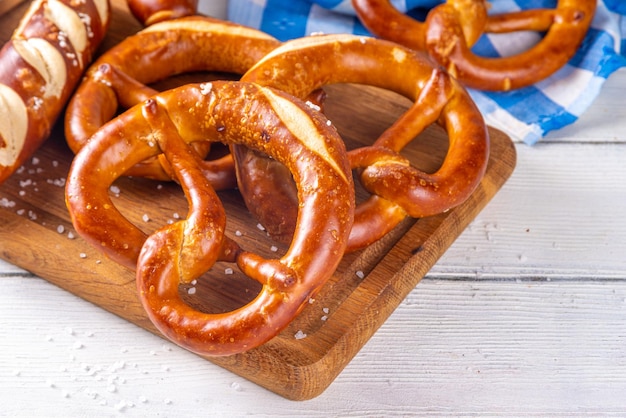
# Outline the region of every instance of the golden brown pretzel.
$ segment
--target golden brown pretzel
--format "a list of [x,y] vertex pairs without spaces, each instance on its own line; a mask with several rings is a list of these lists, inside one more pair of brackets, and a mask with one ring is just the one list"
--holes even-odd
[[[330,83],[353,83],[369,85],[393,91],[414,101],[413,106],[382,134],[372,147],[349,151],[352,168],[364,168],[361,179],[365,187],[374,194],[367,202],[358,205],[348,250],[361,248],[380,238],[406,216],[423,217],[443,212],[463,202],[475,188],[485,172],[489,149],[488,135],[482,116],[465,90],[444,72],[438,69],[422,54],[394,43],[371,38],[348,35],[321,35],[290,41],[269,53],[245,74],[241,79],[277,88],[299,97],[306,97],[312,91]],[[243,148],[233,146],[240,190],[249,208],[270,233],[282,240],[290,236],[288,227],[294,225],[294,207],[285,185],[290,184],[277,164]],[[397,154],[426,127],[437,121],[448,131],[450,146],[444,162],[436,173],[426,174]]]
[[[144,104],[135,106],[104,126],[76,156],[69,173],[66,191],[67,204],[77,231],[95,246],[132,268],[137,244],[143,244],[137,263],[137,283],[141,300],[153,322],[169,338],[192,351],[205,355],[229,355],[250,349],[272,338],[295,317],[333,273],[344,253],[354,214],[354,190],[345,148],[336,131],[319,112],[313,112],[303,103],[280,91],[247,83],[221,81],[180,87],[157,95]],[[210,184],[204,179],[199,160],[185,145],[199,139],[242,144],[269,155],[287,166],[295,179],[299,201],[298,223],[290,247],[280,259],[267,259],[238,248],[229,238],[223,238],[223,218]],[[115,209],[108,195],[108,187],[125,170],[139,161],[161,152],[166,155],[188,197],[190,208],[188,219],[162,228],[147,239]],[[263,285],[260,293],[252,302],[234,311],[222,314],[207,314],[192,309],[179,298],[178,284],[192,280],[208,270],[216,259],[235,260],[240,270]]]
[[[478,6],[483,1],[449,1],[430,10],[425,22],[421,23],[407,17],[394,8],[389,0],[353,0],[353,4],[361,20],[370,31],[387,39],[393,40],[413,48],[427,51],[434,59],[468,87],[483,90],[501,90],[506,91],[530,85],[549,76],[566,64],[574,55],[588,30],[596,8],[596,0],[559,0],[555,9],[539,9],[491,15],[486,19],[476,6],[468,13],[471,4]],[[497,58],[488,58],[475,55],[470,49],[480,33],[505,33],[524,30],[545,32],[541,40],[526,51],[514,55]],[[472,28],[473,36],[468,36],[468,27]],[[411,41],[410,33],[415,37],[415,41]],[[462,3],[471,3],[465,7]]]
[[192,16],[197,14],[197,6],[198,0],[126,0],[131,12],[136,19],[145,26],[148,26],[162,21],[174,19],[187,16]]
[[[426,50],[425,36],[426,28],[425,24],[401,12],[393,6],[390,0],[351,0],[359,19],[369,31],[380,38],[396,42],[407,47],[421,51]],[[464,37],[469,45],[473,45],[482,33],[487,19],[487,8],[485,0],[447,0],[447,4],[459,11],[458,18],[463,31]]]
[[[259,31],[216,19],[206,17],[194,16],[157,23],[126,39],[105,53],[90,67],[68,106],[65,122],[65,131],[68,145],[76,153],[102,125],[114,117],[119,107],[127,108],[142,102],[157,92],[147,85],[177,74],[198,71],[210,71],[242,74],[264,55],[280,44],[276,39]],[[235,183],[231,157],[227,156],[221,160],[204,162],[205,173],[217,188],[231,187]],[[171,179],[167,166],[154,159],[134,167],[126,174],[164,180]],[[201,154],[206,153],[207,149],[199,149]]]
[[0,130],[0,183],[12,174],[48,137],[53,125],[59,116],[108,29],[110,13],[108,0],[72,2],[65,0],[39,0],[33,2],[23,17],[11,38],[0,51]]

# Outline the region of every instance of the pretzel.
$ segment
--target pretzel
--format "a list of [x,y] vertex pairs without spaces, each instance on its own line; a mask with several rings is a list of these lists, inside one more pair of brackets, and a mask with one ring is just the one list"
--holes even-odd
[[136,19],[145,26],[149,26],[162,21],[174,19],[189,16],[197,15],[197,6],[198,0],[126,0],[131,12]]
[[[596,7],[596,0],[559,0],[555,9],[537,9],[491,15],[485,20],[482,1],[474,0],[449,1],[430,10],[424,23],[418,22],[404,15],[394,8],[389,0],[353,0],[353,4],[361,21],[372,33],[416,49],[425,51],[451,74],[469,87],[481,90],[506,91],[528,86],[546,78],[562,67],[573,57],[583,40],[590,26]],[[524,52],[500,58],[490,58],[477,56],[470,50],[479,33],[506,33],[524,30],[546,32],[541,40]],[[415,37],[412,42],[409,35]],[[474,28],[468,32],[468,27]]]
[[[295,317],[333,273],[344,253],[354,214],[354,190],[345,147],[336,131],[319,112],[314,112],[301,102],[283,92],[249,83],[218,81],[211,83],[187,85],[158,94],[143,104],[133,107],[98,130],[92,139],[76,156],[70,170],[66,187],[66,200],[75,228],[85,239],[111,257],[131,268],[135,265],[140,299],[154,324],[169,338],[191,351],[210,356],[234,354],[256,347],[273,337]],[[299,203],[298,220],[290,247],[280,259],[267,259],[242,249],[225,235],[222,210],[202,172],[200,159],[185,145],[197,140],[216,141],[231,144],[241,144],[271,156],[288,167],[296,183]],[[119,213],[108,196],[108,187],[126,170],[141,160],[160,153],[165,154],[189,201],[190,211],[187,219],[162,228],[148,238]],[[210,268],[217,259],[235,262],[242,272],[263,285],[259,295],[249,304],[229,313],[209,314],[196,311],[181,301],[178,291],[178,283],[191,281]]]
[[9,40],[0,51],[0,130],[0,183],[5,180],[30,157],[48,137],[51,130],[103,38],[108,27],[110,14],[108,0],[72,2],[65,0],[39,0],[32,3]]
[[[280,44],[278,40],[259,31],[208,17],[194,16],[156,23],[128,38],[106,52],[90,67],[68,106],[65,122],[65,131],[68,144],[74,152],[78,152],[98,129],[117,114],[119,107],[128,108],[144,101],[158,92],[148,85],[177,74],[200,71],[210,71],[242,74],[264,55]],[[203,169],[215,187],[220,189],[233,187],[235,183],[232,159],[229,155],[221,159],[203,162]],[[166,164],[161,164],[157,158],[128,169],[127,175],[147,177],[159,180],[171,180],[170,171]],[[204,157],[209,151],[207,141],[196,145],[196,149]]]
[[[413,49],[422,51],[426,50],[426,24],[415,19],[401,12],[395,8],[390,0],[352,0],[352,4],[361,23],[373,34],[383,39],[392,41]],[[487,18],[487,9],[485,0],[449,0],[445,2],[459,12],[457,17],[463,33],[463,37],[469,45],[473,45],[482,34]]]
[[[348,151],[352,169],[362,169],[361,182],[373,195],[366,201],[357,206],[354,225],[348,242],[348,252],[363,248],[380,238],[407,216],[419,218],[443,212],[465,201],[481,180],[486,168],[489,150],[488,134],[482,116],[465,90],[444,72],[434,67],[424,55],[394,43],[371,38],[348,35],[319,35],[287,42],[271,52],[251,68],[241,79],[280,89],[298,97],[306,97],[311,91],[331,83],[355,83],[373,86],[396,92],[412,100],[414,104],[369,147]],[[267,169],[277,163],[244,150],[233,150],[241,192],[249,208],[271,234],[277,232],[277,240],[289,236],[288,227],[295,224],[293,203],[289,206],[290,194],[284,191],[288,181],[279,168]],[[448,132],[450,145],[444,162],[437,172],[428,175],[413,166],[398,153],[429,125],[436,122],[440,123]]]

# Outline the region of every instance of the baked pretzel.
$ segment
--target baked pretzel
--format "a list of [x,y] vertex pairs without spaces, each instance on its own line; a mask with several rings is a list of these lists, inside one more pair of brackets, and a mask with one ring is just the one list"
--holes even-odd
[[[369,147],[348,151],[352,169],[363,169],[360,182],[374,195],[356,208],[354,227],[349,238],[348,251],[363,248],[381,237],[407,216],[419,218],[443,212],[465,201],[481,180],[487,165],[489,149],[488,133],[481,114],[465,90],[442,70],[435,68],[427,57],[420,53],[397,44],[373,38],[345,35],[319,35],[287,42],[264,57],[243,76],[243,80],[273,87],[304,98],[312,91],[333,83],[353,83],[374,86],[401,94],[415,103]],[[248,207],[270,233],[281,239],[289,236],[289,226],[295,225],[295,207],[285,185],[290,183],[276,163],[243,148],[232,147],[238,175],[239,187]],[[450,145],[444,162],[437,172],[429,174],[411,166],[410,162],[399,155],[400,151],[428,126],[436,122],[440,123],[448,132]]]
[[[211,83],[187,85],[158,94],[143,104],[133,107],[101,128],[76,156],[70,170],[66,187],[66,200],[75,227],[84,238],[113,258],[131,268],[135,266],[140,299],[154,324],[169,338],[191,351],[209,356],[233,354],[253,348],[272,338],[292,320],[333,273],[344,253],[354,214],[354,190],[345,147],[334,127],[328,125],[323,115],[283,92],[249,83],[218,81]],[[223,214],[211,186],[203,176],[200,158],[185,145],[197,140],[218,141],[229,144],[238,143],[255,149],[276,159],[287,166],[296,182],[299,201],[298,220],[290,247],[280,259],[267,259],[241,249],[230,238],[224,238]],[[162,228],[148,238],[119,213],[108,196],[108,188],[121,174],[141,160],[159,153],[165,154],[187,196],[191,210],[187,219]],[[179,283],[193,280],[209,269],[217,259],[235,261],[241,272],[263,284],[261,292],[252,302],[232,312],[221,314],[207,314],[194,310],[182,301],[178,293]]]
[[[390,0],[352,0],[352,4],[361,23],[373,34],[383,39],[393,41],[410,48],[422,51],[426,50],[426,24],[415,19],[401,12],[395,8]],[[446,3],[458,11],[457,18],[463,32],[463,37],[469,45],[473,45],[482,34],[487,18],[487,8],[485,0],[448,0]]]
[[66,0],[37,0],[32,3],[9,40],[0,51],[0,130],[0,183],[21,166],[48,137],[53,126],[105,35],[109,22],[110,13],[108,0],[88,0],[77,2]]
[[[66,112],[65,131],[68,144],[74,152],[78,152],[98,129],[117,114],[119,107],[128,108],[144,101],[158,92],[148,85],[177,74],[200,71],[210,71],[242,74],[264,55],[279,45],[279,41],[259,31],[209,17],[194,16],[157,23],[124,40],[106,52],[90,67],[69,104]],[[235,186],[232,158],[228,155],[222,159],[203,162],[204,172],[215,187],[220,189]],[[159,180],[171,180],[169,167],[153,158],[129,169],[127,175],[147,177]],[[207,142],[200,142],[195,148],[204,157],[209,151]]]
[[[595,12],[596,0],[559,0],[555,9],[536,9],[490,15],[485,19],[485,5],[479,0],[451,0],[430,10],[424,23],[411,19],[395,9],[389,0],[353,0],[353,4],[361,21],[373,33],[386,39],[393,40],[409,47],[425,51],[451,74],[469,87],[481,90],[506,91],[531,85],[549,76],[565,65],[574,55],[585,37]],[[508,33],[517,31],[530,31],[545,32],[541,40],[524,52],[509,56],[497,58],[479,57],[472,52],[471,47],[481,33]]]
[[189,16],[197,15],[197,6],[198,0],[126,0],[131,12],[136,19],[145,26],[149,26],[162,21],[174,19]]

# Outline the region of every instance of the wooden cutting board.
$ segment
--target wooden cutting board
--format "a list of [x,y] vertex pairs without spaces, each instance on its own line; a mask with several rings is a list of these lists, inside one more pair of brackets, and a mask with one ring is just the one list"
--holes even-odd
[[[444,214],[419,220],[407,220],[390,234],[364,251],[346,256],[331,280],[284,332],[263,346],[240,355],[209,360],[278,394],[293,400],[310,399],[322,393],[506,181],[514,169],[516,157],[514,146],[507,136],[491,129],[491,158],[487,173],[479,187],[464,204]],[[136,296],[134,274],[107,259],[77,236],[72,226],[64,201],[64,183],[73,155],[66,146],[60,122],[50,138],[31,160],[0,187],[0,257],[33,273],[151,332],[158,333],[146,316]],[[390,92],[354,85],[339,85],[328,88],[327,113],[344,138],[349,148],[370,142],[409,105],[408,101]],[[115,185],[120,189],[113,200],[122,213],[147,232],[185,215],[187,208],[183,194],[175,184],[136,179],[122,179]],[[189,295],[189,288],[180,288],[189,303],[211,312],[230,310],[250,300],[259,286],[237,273],[225,275],[226,265],[219,264],[195,284],[195,295]],[[243,232],[238,241],[246,248],[267,256],[278,256],[285,248],[271,249],[274,244],[258,229],[235,191],[220,192],[228,214],[230,237],[237,231]],[[447,150],[447,138],[441,128],[433,127],[425,132],[403,153],[417,166],[425,170],[436,170]],[[113,25],[103,48],[107,48],[140,28],[130,16],[123,0],[115,0]],[[22,5],[0,19],[0,42],[7,40],[27,5]],[[172,83],[178,84],[191,78],[182,77]],[[215,78],[217,75],[193,75],[202,78]]]

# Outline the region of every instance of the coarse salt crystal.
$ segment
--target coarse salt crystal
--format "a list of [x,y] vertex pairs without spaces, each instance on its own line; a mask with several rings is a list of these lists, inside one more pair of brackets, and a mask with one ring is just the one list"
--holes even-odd
[[363,279],[365,275],[363,271],[359,270],[357,271],[355,272],[357,273],[355,273],[358,278]]
[[150,220],[149,216],[146,214],[145,213],[142,217],[142,220],[145,222],[149,222]]
[[65,230],[65,227],[62,225],[58,225],[57,227],[57,231],[59,234],[63,234]]
[[13,207],[17,206],[16,205],[15,201],[12,201],[4,197],[1,199],[0,200],[0,206],[8,208]]
[[265,227],[260,223],[259,222],[256,226],[259,230],[264,231],[265,231]]
[[189,288],[187,292],[188,292],[189,295],[192,295],[196,293],[196,288],[194,287],[190,287],[192,288]]
[[317,105],[310,101],[306,101],[306,105],[310,108],[317,111],[321,111],[321,107]]
[[231,275],[235,272],[234,271],[233,269],[229,267],[230,268],[225,268],[224,273],[227,275]]
[[294,338],[297,340],[303,339],[307,337],[306,333],[305,333],[301,330],[299,330],[295,333]]
[[270,248],[270,249],[272,252],[276,252],[278,251],[278,247],[274,245],[273,244]]
[[79,256],[79,257],[83,259],[87,258],[87,254],[83,252],[84,253],[80,253]]
[[202,95],[207,95],[211,92],[212,88],[212,83],[208,82],[206,83],[202,83],[200,86],[201,91],[200,91]]

